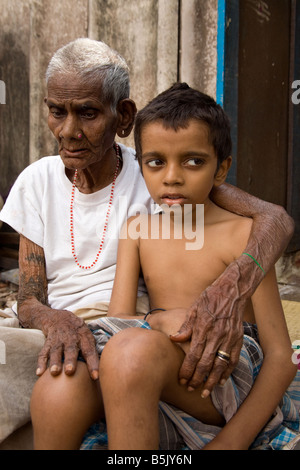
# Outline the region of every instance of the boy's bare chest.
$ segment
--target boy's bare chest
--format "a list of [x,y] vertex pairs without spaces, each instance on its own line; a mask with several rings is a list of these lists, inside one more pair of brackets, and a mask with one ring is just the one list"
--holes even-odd
[[141,263],[143,274],[150,296],[155,293],[155,297],[157,297],[157,292],[161,292],[163,297],[165,295],[172,296],[178,301],[178,296],[189,304],[225,270],[226,266],[222,257],[220,247],[215,246],[207,240],[200,250],[186,250],[185,240],[142,240],[140,246],[140,251]]

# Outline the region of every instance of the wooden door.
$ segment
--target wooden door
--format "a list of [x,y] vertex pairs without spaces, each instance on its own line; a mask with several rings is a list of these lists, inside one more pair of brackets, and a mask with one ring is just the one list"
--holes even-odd
[[300,51],[299,46],[300,0],[242,0],[238,1],[228,0],[226,4],[226,21],[224,107],[231,118],[234,143],[235,160],[229,180],[248,192],[265,200],[284,206],[296,221],[296,230],[288,251],[300,250],[300,134],[299,117],[300,105],[295,105],[292,100],[292,84],[298,77],[300,81],[299,60]]

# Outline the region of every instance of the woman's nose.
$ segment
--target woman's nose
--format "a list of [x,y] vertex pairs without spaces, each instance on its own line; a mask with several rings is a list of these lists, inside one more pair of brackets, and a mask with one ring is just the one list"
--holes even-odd
[[78,134],[79,130],[78,131],[77,117],[70,113],[68,113],[63,121],[61,125],[61,128],[59,133],[59,137],[65,139],[76,138]]

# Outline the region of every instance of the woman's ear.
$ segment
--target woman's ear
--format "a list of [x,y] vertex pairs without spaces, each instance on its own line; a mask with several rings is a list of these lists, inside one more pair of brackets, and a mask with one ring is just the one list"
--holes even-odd
[[128,98],[128,99],[121,100],[118,104],[117,109],[118,116],[119,120],[117,130],[117,135],[123,138],[128,137],[132,130],[134,123],[135,117],[137,110],[136,106],[134,101]]
[[225,182],[227,175],[232,163],[232,157],[230,156],[222,162],[219,167],[215,175],[214,184],[214,186],[218,186]]

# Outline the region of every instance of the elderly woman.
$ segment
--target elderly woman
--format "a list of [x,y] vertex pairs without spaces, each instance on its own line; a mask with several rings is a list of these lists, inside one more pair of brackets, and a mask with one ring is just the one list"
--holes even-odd
[[[99,388],[98,374],[99,358],[88,322],[106,314],[114,279],[119,231],[125,219],[143,208],[151,209],[151,201],[134,155],[134,151],[116,142],[116,135],[120,138],[128,136],[133,128],[136,106],[129,96],[129,73],[125,61],[105,44],[88,39],[78,39],[57,51],[50,62],[47,72],[47,95],[45,102],[49,110],[48,125],[58,143],[60,155],[42,158],[25,169],[17,180],[1,213],[1,219],[20,233],[20,283],[18,305],[18,318],[23,327],[40,329],[47,338],[38,359],[37,373],[40,377],[35,385],[32,401],[32,413],[36,448],[78,448],[87,428],[104,414]],[[240,309],[262,279],[263,273],[252,258],[244,256],[228,267],[224,274],[204,293],[187,313],[187,319],[176,337],[176,342],[191,339],[191,347],[182,366],[180,378],[196,388],[210,371],[206,386],[210,390],[222,378],[228,377],[238,360],[242,335]],[[282,253],[293,231],[293,222],[282,208],[258,200],[231,186],[224,185],[212,195],[215,202],[231,211],[254,218],[253,233],[245,250],[256,259],[263,260],[265,272]],[[144,284],[140,279],[136,312],[147,312],[147,298]],[[231,352],[231,362],[229,367],[214,362],[217,348]]]

